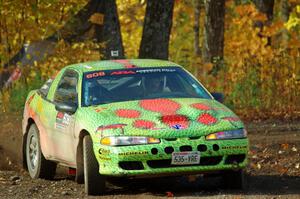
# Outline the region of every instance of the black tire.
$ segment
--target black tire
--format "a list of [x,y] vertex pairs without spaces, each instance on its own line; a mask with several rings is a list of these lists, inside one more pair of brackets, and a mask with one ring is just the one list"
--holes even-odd
[[83,155],[84,169],[84,173],[85,193],[88,195],[100,195],[104,193],[105,191],[105,180],[106,182],[105,176],[99,174],[99,166],[94,153],[93,148],[93,144],[90,135],[86,135],[83,139]]
[[246,188],[246,178],[245,174],[243,170],[231,170],[229,171],[224,171],[222,174],[222,184],[224,188],[228,189],[245,190]]
[[75,183],[76,182],[79,184],[84,184],[84,172],[83,163],[79,163],[81,164],[77,164],[75,179]]
[[26,159],[27,168],[31,177],[31,178],[35,179],[39,178],[48,179],[53,179],[55,175],[57,164],[54,162],[45,159],[44,155],[42,153],[40,143],[39,131],[36,125],[32,124],[29,129],[26,139],[25,153]]

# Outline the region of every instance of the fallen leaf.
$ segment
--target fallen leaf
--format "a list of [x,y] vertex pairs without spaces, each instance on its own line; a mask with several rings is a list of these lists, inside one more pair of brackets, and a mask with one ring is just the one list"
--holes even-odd
[[292,150],[293,152],[297,152],[297,148],[294,146],[293,145]]
[[257,163],[257,167],[260,171],[261,168],[261,164]]
[[289,146],[289,144],[281,144],[281,147],[285,150],[287,150]]

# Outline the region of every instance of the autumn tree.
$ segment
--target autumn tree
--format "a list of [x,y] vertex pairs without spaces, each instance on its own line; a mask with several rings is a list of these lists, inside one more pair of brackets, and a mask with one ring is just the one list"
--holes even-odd
[[[124,50],[123,48],[121,34],[119,21],[116,4],[115,0],[89,0],[89,2],[76,14],[68,20],[64,26],[46,39],[38,41],[34,41],[29,44],[25,44],[22,49],[3,66],[5,67],[19,63],[23,65],[31,65],[36,61],[41,61],[47,56],[52,54],[58,41],[63,40],[69,43],[90,40],[103,44],[100,48],[101,59],[117,59],[124,58]],[[8,77],[6,72],[0,79],[2,83],[0,86],[1,87]]]
[[[287,23],[288,22],[291,10],[291,5],[290,5],[288,0],[282,0],[281,3],[281,20],[285,23]],[[288,43],[288,31],[287,29],[283,29],[282,34],[282,39],[284,48],[285,47],[287,47]]]
[[168,59],[169,51],[169,40],[172,24],[172,20],[174,4],[174,0],[166,0],[162,1],[154,0],[148,0],[147,3],[146,12],[144,20],[143,32],[139,52],[139,58],[151,58],[164,59]]
[[[255,22],[255,26],[259,27],[262,31],[264,25],[268,26],[272,23],[273,17],[274,0],[253,0],[253,2],[258,10],[262,13],[267,17],[267,20],[265,21],[257,21]],[[268,37],[268,41],[267,45],[270,45],[271,43],[271,39],[272,38]]]
[[[271,22],[273,18],[273,14],[274,0],[253,0],[253,2],[258,10],[262,13],[266,15],[267,19],[267,23],[270,23]],[[262,22],[258,22],[258,26],[263,26],[263,23]]]
[[199,34],[200,28],[200,16],[201,4],[201,0],[194,0],[194,18],[194,52],[196,56],[200,56],[201,52],[199,42],[200,32]]
[[[224,39],[224,28],[225,4],[225,0],[205,0],[205,13],[206,11],[204,29],[203,52],[202,57],[203,55],[204,62],[218,63],[219,61],[223,59]],[[217,63],[214,68],[214,69],[218,69],[220,67]]]

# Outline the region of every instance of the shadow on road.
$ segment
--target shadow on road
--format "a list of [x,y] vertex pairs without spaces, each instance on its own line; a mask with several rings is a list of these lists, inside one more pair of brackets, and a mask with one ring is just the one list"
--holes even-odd
[[167,192],[170,192],[176,196],[195,196],[201,194],[201,196],[209,196],[222,194],[245,195],[286,195],[290,194],[294,195],[300,195],[300,191],[299,187],[300,183],[300,176],[294,176],[258,175],[256,176],[247,176],[247,189],[242,191],[240,190],[227,190],[221,188],[220,178],[208,178],[198,177],[195,179],[190,179],[187,177],[170,177],[166,178],[144,179],[130,179],[132,180],[125,179],[119,180],[115,179],[112,181],[113,185],[108,192],[108,194],[119,195],[149,193],[150,195],[165,196]]

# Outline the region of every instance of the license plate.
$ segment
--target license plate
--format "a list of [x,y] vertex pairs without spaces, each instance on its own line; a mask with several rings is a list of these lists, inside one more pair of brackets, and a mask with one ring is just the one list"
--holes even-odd
[[174,165],[184,165],[199,164],[200,162],[200,152],[198,151],[196,152],[173,152],[172,155],[172,159],[171,164]]

